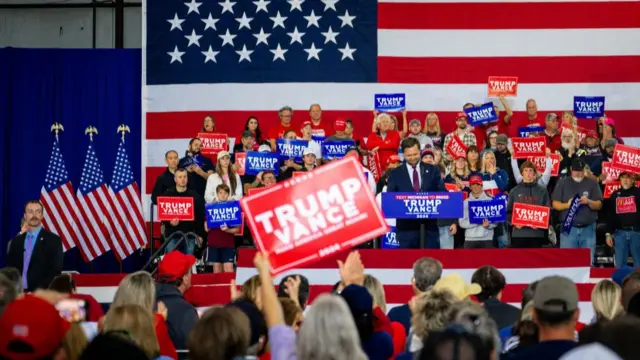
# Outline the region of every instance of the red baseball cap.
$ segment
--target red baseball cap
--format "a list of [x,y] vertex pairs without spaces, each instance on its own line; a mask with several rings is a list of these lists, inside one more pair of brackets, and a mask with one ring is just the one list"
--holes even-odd
[[469,184],[472,185],[476,184],[477,185],[483,185],[483,180],[481,176],[476,174],[474,175],[472,175],[469,179]]
[[339,118],[335,120],[334,125],[334,129],[337,131],[344,131],[346,128],[346,122],[344,119],[340,118]]
[[395,154],[394,154],[390,156],[389,157],[387,161],[388,165],[390,163],[398,162],[401,162],[401,160],[399,156]]
[[456,116],[456,120],[462,118],[467,119],[467,117],[466,113],[462,112],[458,112]]
[[165,255],[158,266],[158,277],[163,280],[170,281],[174,281],[184,276],[196,262],[196,258],[193,256],[184,254],[177,250],[175,250]]
[[311,126],[312,126],[312,122],[308,120],[306,121],[304,121],[301,125],[301,129],[308,125]]
[[[7,306],[0,320],[0,355],[7,358],[19,360],[26,360],[37,359],[52,356],[62,346],[62,342],[70,326],[60,315],[55,306],[43,299],[32,295],[27,295],[14,301]],[[32,352],[17,352],[13,349],[9,349],[9,345],[15,341],[31,346]]]

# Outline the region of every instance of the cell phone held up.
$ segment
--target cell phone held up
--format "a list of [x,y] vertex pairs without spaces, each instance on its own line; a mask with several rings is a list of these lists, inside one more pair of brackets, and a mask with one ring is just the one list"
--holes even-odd
[[63,299],[56,304],[56,308],[59,312],[61,317],[67,321],[71,323],[78,322],[82,322],[86,321],[87,311],[87,304],[85,300],[75,299]]

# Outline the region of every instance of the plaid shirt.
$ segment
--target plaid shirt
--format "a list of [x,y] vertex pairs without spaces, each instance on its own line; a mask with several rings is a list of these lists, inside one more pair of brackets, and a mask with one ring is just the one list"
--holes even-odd
[[[468,147],[473,146],[477,146],[476,137],[472,132],[467,129],[467,131],[465,132],[461,138],[462,142]],[[444,141],[443,152],[446,155],[444,156],[448,155],[447,150],[446,150],[449,143],[454,135],[457,134],[457,130],[456,130],[452,132],[451,133],[447,134]]]

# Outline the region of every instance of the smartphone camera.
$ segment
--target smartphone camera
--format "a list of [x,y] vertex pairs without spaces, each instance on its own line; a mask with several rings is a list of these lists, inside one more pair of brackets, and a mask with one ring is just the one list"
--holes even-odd
[[73,299],[65,299],[60,301],[56,304],[56,308],[59,312],[61,317],[70,322],[82,322],[86,320],[87,308],[85,300]]

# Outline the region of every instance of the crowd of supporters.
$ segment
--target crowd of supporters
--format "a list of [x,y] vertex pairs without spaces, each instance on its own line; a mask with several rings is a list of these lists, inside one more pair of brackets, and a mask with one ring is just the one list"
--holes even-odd
[[[206,203],[237,200],[255,188],[267,187],[292,177],[295,172],[310,171],[331,161],[324,156],[321,144],[328,141],[353,141],[345,156],[355,156],[361,161],[372,191],[376,194],[386,191],[389,174],[403,162],[401,142],[408,137],[419,140],[421,163],[434,165],[440,169],[443,188],[465,192],[465,210],[469,201],[489,199],[501,194],[508,195],[508,220],[503,223],[472,224],[466,216],[458,219],[424,220],[426,238],[422,246],[432,248],[514,247],[519,248],[552,246],[590,249],[594,263],[614,257],[616,266],[627,265],[630,255],[635,266],[640,266],[640,210],[617,212],[616,199],[631,198],[638,204],[640,193],[636,184],[638,174],[623,172],[616,178],[607,177],[602,167],[611,161],[615,145],[624,141],[617,135],[615,120],[606,116],[593,121],[594,127],[585,131],[577,126],[577,120],[570,111],[560,114],[539,112],[535,100],[527,100],[525,114],[514,114],[504,97],[499,97],[501,107],[495,106],[499,119],[493,123],[472,127],[464,111],[457,114],[454,129],[444,129],[436,113],[429,113],[424,120],[409,118],[410,113],[402,110],[400,119],[390,114],[373,112],[370,134],[365,137],[356,137],[353,123],[348,119],[325,119],[319,104],[310,105],[309,114],[295,115],[299,122],[293,121],[293,110],[285,106],[278,111],[280,123],[268,129],[261,129],[259,119],[250,116],[230,152],[223,151],[210,158],[201,154],[202,143],[197,137],[191,140],[184,156],[180,158],[179,150],[168,150],[165,155],[167,169],[156,181],[152,196],[154,203],[160,195],[193,197],[197,210],[195,222],[172,221],[163,223],[163,237],[169,241],[168,251],[173,250],[180,237],[186,237],[181,246],[182,251],[197,256],[213,266],[213,271],[232,271],[236,247],[243,245],[252,245],[251,232],[236,228],[206,229],[202,209]],[[235,154],[251,151],[277,152],[276,142],[279,138],[308,140],[308,145],[299,164],[292,159],[280,161],[278,174],[266,170],[256,175],[239,175]],[[551,212],[549,229],[512,226],[510,217],[514,202],[550,207]],[[522,129],[531,129],[526,136],[544,136],[547,142],[546,159],[537,162],[513,158],[512,138],[521,136]],[[576,193],[583,206],[579,209],[570,231],[563,231],[561,226]],[[466,156],[453,156],[446,148],[455,136],[467,147]],[[207,115],[199,132],[217,133],[214,118]],[[620,181],[619,189],[605,197],[605,184]],[[552,176],[553,160],[559,156],[558,175]],[[418,247],[414,244],[400,243],[400,247]],[[468,102],[460,110],[475,106]],[[381,247],[379,241],[367,245]],[[378,163],[382,173],[375,174]],[[391,226],[396,219],[387,219]]]
[[[0,269],[0,359],[45,360],[98,360],[102,359],[143,360],[189,359],[193,360],[294,359],[351,360],[355,359],[496,360],[544,359],[549,360],[634,360],[640,351],[640,273],[629,267],[618,268],[610,279],[603,279],[592,290],[591,301],[595,317],[587,324],[579,322],[580,298],[576,284],[563,276],[548,276],[531,283],[522,292],[521,309],[503,302],[502,295],[506,285],[505,276],[493,266],[476,268],[469,283],[457,272],[443,273],[442,263],[432,257],[421,258],[414,263],[410,282],[415,294],[403,305],[387,309],[385,290],[380,281],[366,272],[358,251],[352,251],[336,268],[336,283],[331,293],[315,294],[310,305],[310,281],[300,274],[283,277],[276,289],[268,257],[258,252],[254,260],[257,275],[250,278],[238,289],[234,282],[219,291],[230,291],[231,302],[204,309],[194,307],[185,295],[192,287],[192,275],[196,257],[172,250],[159,263],[157,278],[143,271],[129,274],[121,281],[106,314],[92,297],[78,292],[71,275],[64,274],[54,279],[49,288],[24,294],[20,273],[14,268]],[[67,305],[72,301],[82,301],[82,312]]]

